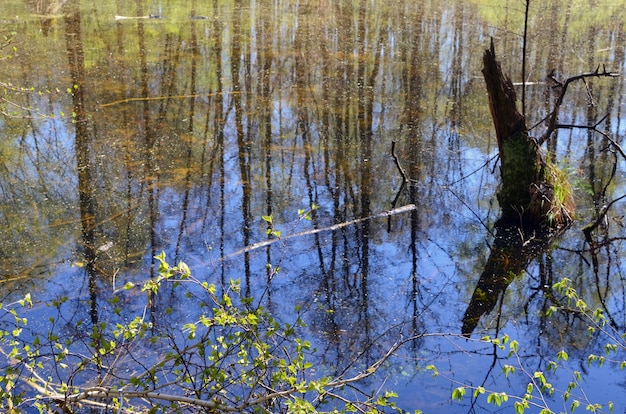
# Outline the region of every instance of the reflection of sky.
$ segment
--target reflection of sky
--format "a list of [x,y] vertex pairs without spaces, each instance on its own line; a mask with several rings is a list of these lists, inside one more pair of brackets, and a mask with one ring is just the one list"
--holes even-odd
[[[444,332],[458,334],[468,297],[489,252],[490,237],[486,229],[478,225],[476,215],[488,221],[493,213],[483,201],[495,184],[493,175],[480,168],[488,157],[479,149],[461,146],[461,167],[434,181],[432,196],[423,195],[419,200],[416,269],[413,268],[410,246],[410,214],[391,217],[391,233],[386,232],[386,219],[371,220],[370,263],[365,290],[360,258],[362,246],[354,225],[336,233],[335,263],[331,263],[333,232],[321,232],[318,246],[311,237],[290,238],[284,250],[277,243],[271,247],[271,256],[282,269],[272,280],[270,290],[266,292],[265,266],[267,258],[265,248],[251,251],[251,292],[254,297],[263,295],[264,305],[288,322],[296,305],[303,306],[313,344],[321,351],[325,362],[333,364],[329,358],[344,359],[354,355],[342,348],[341,342],[357,344],[367,339],[363,324],[370,324],[369,340],[400,324],[408,330],[416,313],[418,331],[428,333]],[[388,374],[387,386],[401,392],[400,401],[411,407],[418,403],[421,409],[436,409],[440,412],[456,412],[467,404],[439,405],[449,397],[448,383],[414,371],[434,362],[444,374],[458,381],[474,383],[487,377],[490,357],[482,358],[480,354],[493,352],[491,347],[459,340],[434,337],[420,341],[417,355],[402,351],[394,360],[405,374]],[[217,206],[210,206],[207,218],[205,201],[194,188],[188,209],[179,258],[188,262],[197,277],[217,284],[221,280],[218,269],[225,265],[227,278],[244,278],[243,255],[232,257],[222,264],[216,249],[222,231],[227,233],[225,251],[227,255],[242,248],[241,217],[241,184],[239,180],[237,154],[233,152],[225,164],[232,177],[225,181],[227,226],[220,230]],[[160,192],[159,220],[155,230],[159,237],[159,248],[164,248],[174,261],[173,247],[181,232],[183,193],[173,188],[163,188]],[[509,320],[505,320],[501,330],[519,339],[525,351],[536,348],[534,327],[525,325],[523,312],[514,297],[529,297],[534,282],[524,275],[520,281],[509,288],[507,303]],[[66,295],[72,298],[68,306],[85,307],[80,298],[88,295],[83,269],[66,267],[55,269],[63,279],[52,278],[46,291],[54,295]],[[608,375],[606,369],[590,368],[588,378],[603,378],[601,387],[592,381],[584,385],[595,398],[612,398],[609,383],[619,389],[619,374]],[[505,360],[501,360],[493,370],[494,377],[488,377],[485,387],[500,390],[503,383],[510,383],[510,393],[524,388],[526,379],[522,374],[504,381],[500,373]],[[320,186],[317,193],[321,194],[318,227],[331,226],[333,215],[331,195]],[[264,222],[259,218],[263,208],[254,199],[251,243],[264,240]],[[313,228],[313,222],[303,221],[296,226],[288,222],[276,224],[285,235]],[[300,186],[288,194],[276,195],[303,204],[307,202],[307,188]],[[181,307],[180,318],[193,318],[194,312]],[[118,288],[128,278],[138,277],[121,273],[117,282]],[[446,160],[445,148],[439,147],[435,159]],[[566,387],[568,375],[555,379],[561,388]],[[445,162],[436,161],[436,171],[449,169]],[[141,313],[144,302],[139,300],[132,308]],[[495,315],[489,315],[483,323],[493,326]],[[332,275],[334,288],[328,288],[325,279]],[[562,252],[555,260],[569,260]],[[297,171],[292,180],[303,182]],[[549,344],[548,353],[560,350]],[[538,271],[536,266],[528,269],[533,275]],[[490,409],[482,402],[478,405],[484,410]],[[419,388],[419,397],[412,397]],[[376,209],[390,207],[380,204]],[[364,309],[364,294],[368,300]]]
[[[58,195],[62,194],[67,195],[67,179],[72,179],[74,175],[72,172],[75,167],[74,148],[74,134],[69,113],[62,118],[50,119],[32,123],[34,130],[28,131],[20,142],[20,151],[24,156],[21,160],[20,164],[14,167],[22,174],[22,180],[29,182],[36,187],[44,183],[45,187],[49,189],[58,183],[62,183],[62,187],[56,191]],[[63,108],[59,104],[55,108],[55,113],[59,113]]]
[[[303,305],[309,329],[305,331],[320,352],[316,356],[331,367],[356,356],[366,343],[399,324],[406,337],[414,324],[419,333],[460,333],[461,319],[493,241],[487,229],[497,217],[496,189],[499,164],[491,160],[495,150],[440,126],[447,123],[425,117],[420,123],[421,131],[402,132],[397,102],[376,96],[373,106],[372,165],[371,214],[389,209],[401,181],[389,155],[391,141],[397,139],[401,160],[407,162],[406,134],[419,133],[423,150],[418,160],[423,176],[417,185],[417,199],[411,201],[405,188],[398,206],[414,201],[418,205],[415,222],[411,222],[411,212],[391,217],[391,231],[387,233],[387,219],[371,219],[369,239],[363,240],[361,224],[319,233],[318,238],[302,236],[289,239],[283,249],[277,242],[269,249],[270,263],[283,269],[266,285],[267,248],[250,251],[250,277],[247,281],[243,253],[221,261],[221,254],[229,256],[244,247],[241,179],[234,110],[229,111],[225,130],[224,216],[219,205],[219,185],[193,182],[189,191],[189,203],[184,211],[184,187],[163,180],[159,185],[158,213],[155,225],[156,250],[164,249],[172,261],[185,260],[198,278],[215,283],[237,277],[281,319],[289,322],[296,305]],[[303,163],[305,148],[296,124],[301,113],[289,80],[276,79],[277,87],[285,87],[284,96],[273,96],[272,104],[273,208],[277,228],[287,235],[360,217],[359,203],[365,190],[357,187],[363,162],[352,148],[344,167],[321,156],[321,125],[312,109],[307,130],[311,152],[310,179],[315,188],[308,188]],[[512,390],[524,390],[527,379],[521,374],[507,380],[499,373],[506,360],[499,360],[488,377],[491,347],[459,338],[430,337],[416,341],[415,349],[402,350],[380,377],[388,376],[386,385],[400,392],[400,400],[410,407],[449,413],[468,408],[467,403],[441,407],[440,402],[450,400],[451,383],[420,372],[431,361],[454,380],[477,385],[487,377],[485,387],[499,390],[509,382]],[[67,120],[39,123],[36,133],[26,133],[23,145],[26,153],[22,184],[33,194],[40,195],[41,183],[55,195],[49,203],[67,207],[68,216],[76,216],[76,180],[73,133]],[[533,262],[526,273],[509,287],[503,307],[506,311],[500,328],[519,340],[530,369],[538,368],[541,357],[552,358],[562,344],[556,334],[545,333],[537,321],[543,293],[525,309],[526,299],[535,294],[540,266]],[[69,264],[80,260],[79,242],[64,233],[55,264],[46,264],[41,286],[35,291],[39,305],[33,315],[47,314],[42,304],[58,294],[70,297],[66,310],[73,320],[88,318],[88,287],[84,269]],[[151,259],[146,240],[140,237],[143,264],[131,267],[115,262],[114,271],[100,276],[99,308],[102,315],[112,315],[107,300],[113,289],[112,274],[116,275],[116,288],[128,280],[141,281],[148,276]],[[264,170],[252,165],[250,212],[250,244],[266,240],[265,223],[260,217],[267,212]],[[590,368],[585,386],[593,399],[616,398],[623,390],[623,379],[608,366],[603,369]],[[560,131],[557,155],[571,155],[572,171],[584,167],[586,132]],[[572,252],[556,249],[553,253],[554,276],[590,277],[589,265]],[[262,160],[254,108],[245,108],[244,139],[252,142],[251,160]],[[439,54],[439,69],[447,80],[454,47],[450,31],[445,30]],[[612,284],[623,282],[620,260],[624,248],[616,243],[614,256],[602,260],[604,266],[618,268],[609,275]],[[310,192],[319,207],[315,222],[303,221],[296,225],[295,210],[310,206]],[[134,291],[123,296],[128,301],[124,310],[131,315],[143,312],[145,297]],[[184,297],[171,297],[178,322],[191,319],[197,310],[185,306]],[[582,250],[579,228],[573,228],[555,245]],[[140,219],[130,222],[144,232],[150,226],[144,193],[139,195]],[[119,229],[105,221],[102,227],[117,249],[125,243]],[[623,294],[614,294],[606,304],[619,315],[623,314]],[[381,340],[381,346],[372,349],[372,359],[392,343],[399,327]],[[493,332],[497,315],[488,315],[479,326],[481,332]],[[395,59],[398,40],[393,33],[385,55]],[[393,73],[391,65],[384,73],[388,88],[398,87],[390,77]],[[369,247],[369,268],[363,269],[364,243]],[[462,90],[469,82],[471,71],[463,70]],[[572,356],[569,369],[579,369],[580,361]],[[622,174],[614,192],[618,197],[623,189]],[[415,250],[410,249],[412,225],[416,234]],[[224,109],[228,108],[232,95],[225,94]],[[564,375],[558,385],[565,389],[568,376]],[[450,12],[444,12],[442,19],[450,24]],[[479,411],[491,411],[482,400]],[[575,118],[565,112],[562,122]],[[224,73],[229,61],[224,51]],[[626,170],[622,160],[617,171]],[[257,63],[257,50],[250,57]],[[592,342],[586,352],[599,345]],[[232,82],[226,73],[225,84]]]

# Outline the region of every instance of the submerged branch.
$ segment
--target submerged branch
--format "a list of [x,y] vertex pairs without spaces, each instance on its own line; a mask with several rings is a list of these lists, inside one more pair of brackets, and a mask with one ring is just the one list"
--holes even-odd
[[[154,101],[158,101],[174,99],[186,99],[202,97],[210,97],[227,94],[223,92],[215,92],[217,93],[201,94],[195,94],[173,95],[168,95],[148,97],[132,97],[101,104],[100,105],[101,108],[109,107],[127,103],[135,102]],[[227,93],[230,95],[240,94],[240,91],[235,91]]]
[[219,261],[223,261],[242,254],[264,247],[271,245],[277,242],[299,237],[317,234],[321,232],[338,230],[345,227],[361,223],[369,220],[387,217],[412,211],[418,208],[415,204],[409,204],[404,206],[385,211],[369,216],[356,219],[322,228],[308,230],[288,235],[284,237],[265,240],[243,248],[235,252],[221,258]]

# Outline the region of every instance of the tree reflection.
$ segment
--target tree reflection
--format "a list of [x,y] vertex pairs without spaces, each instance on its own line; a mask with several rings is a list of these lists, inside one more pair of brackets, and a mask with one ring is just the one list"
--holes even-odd
[[97,305],[98,291],[97,281],[96,210],[96,197],[93,173],[93,128],[89,119],[89,113],[86,107],[85,98],[87,86],[85,74],[84,54],[81,27],[81,14],[78,9],[79,3],[76,1],[72,1],[66,6],[68,13],[65,18],[65,31],[68,61],[73,88],[72,96],[74,117],[75,133],[76,170],[78,175],[78,188],[82,244],[85,256],[85,267],[88,278],[91,308],[90,313],[92,325],[97,326],[99,321]]
[[[491,248],[490,254],[484,269],[478,281],[462,320],[462,333],[467,336],[471,335],[483,315],[491,313],[499,301],[502,307],[504,295],[509,284],[526,270],[530,262],[545,252],[555,234],[545,232],[533,231],[529,234],[525,234],[523,227],[512,223],[501,222],[496,225],[495,239]],[[500,328],[500,318],[497,318],[496,335]],[[501,314],[501,308],[496,311]]]
[[[164,19],[112,20],[112,12],[141,16],[151,13],[145,0],[85,4],[94,13],[68,14],[65,47],[58,49],[52,31],[45,37],[25,22],[22,58],[3,62],[5,79],[30,85],[77,85],[71,96],[24,96],[23,107],[43,106],[49,113],[75,113],[75,118],[35,121],[3,120],[0,165],[1,268],[5,274],[29,275],[37,265],[45,268],[42,278],[64,277],[50,262],[61,263],[73,256],[71,242],[76,232],[91,280],[108,284],[118,270],[119,285],[155,275],[153,256],[164,250],[177,261],[186,260],[201,279],[227,287],[230,278],[243,278],[247,295],[261,298],[268,307],[288,319],[296,304],[308,307],[309,332],[328,366],[350,365],[361,353],[373,359],[386,346],[384,336],[402,324],[407,335],[442,330],[457,332],[462,314],[463,334],[475,332],[487,313],[501,312],[494,327],[497,332],[509,321],[526,318],[547,345],[555,346],[564,334],[523,308],[535,309],[540,316],[553,302],[548,287],[566,274],[578,277],[581,288],[619,321],[623,310],[616,293],[623,282],[621,237],[626,224],[620,202],[615,202],[586,245],[576,228],[553,246],[554,237],[497,223],[486,264],[482,258],[487,228],[493,227],[496,183],[492,176],[493,140],[475,51],[486,35],[496,34],[513,73],[520,49],[514,8],[510,5],[494,8],[465,2],[282,1],[253,3],[200,0],[165,3]],[[539,120],[555,96],[542,82],[547,68],[569,73],[605,62],[623,68],[623,25],[618,14],[607,26],[587,25],[570,2],[552,1],[538,12],[532,75],[527,97],[529,118]],[[546,141],[549,149],[567,162],[579,191],[581,223],[593,222],[620,193],[623,184],[606,140],[563,129]],[[589,89],[599,93],[596,107],[586,105],[585,93],[562,113],[563,122],[580,118],[592,124],[608,110],[607,131],[621,131],[623,80],[612,84],[594,83]],[[350,222],[406,203],[418,206],[385,226],[382,219],[367,220],[326,233],[293,239],[234,257],[230,255],[269,238],[262,216],[271,215],[284,234]],[[187,315],[186,297],[164,297],[154,306],[155,316],[168,307],[173,320]],[[392,207],[399,180],[389,152],[392,140],[409,179]],[[304,229],[291,229],[297,209],[307,209],[317,205]],[[511,295],[511,283],[526,271],[529,280],[522,295]],[[102,316],[104,299],[91,295],[93,321]],[[558,321],[572,330],[572,339],[583,329],[573,318]],[[127,294],[128,309],[143,308],[145,299]],[[585,44],[573,38],[574,23],[585,26]],[[69,194],[65,186],[68,176],[77,177],[78,194]],[[414,358],[428,352],[425,342],[415,343]],[[77,133],[67,149],[63,140],[72,125]],[[591,60],[582,61],[566,52],[574,47]],[[110,243],[110,261],[97,248]],[[204,20],[188,19],[197,13],[210,16]],[[543,28],[544,17],[556,22]]]

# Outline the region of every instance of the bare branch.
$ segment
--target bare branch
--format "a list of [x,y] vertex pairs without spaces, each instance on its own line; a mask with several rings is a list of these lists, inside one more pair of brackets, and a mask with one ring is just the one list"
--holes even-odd
[[555,88],[560,88],[560,92],[553,110],[542,122],[546,120],[548,121],[548,127],[546,131],[538,141],[539,145],[543,144],[559,126],[558,122],[558,114],[568,88],[571,83],[581,80],[586,80],[587,78],[600,77],[619,77],[620,73],[607,71],[603,64],[601,72],[599,65],[595,71],[581,74],[571,77],[562,82],[557,79],[553,72],[547,77],[555,83]]
[[607,133],[599,129],[598,130],[598,126],[605,121],[609,114],[607,114],[593,125],[566,124],[556,124],[556,129],[571,129],[575,128],[580,129],[585,129],[592,130],[600,134],[611,143],[624,159],[626,159],[626,153],[618,143]]
[[416,204],[409,204],[404,206],[385,211],[369,216],[356,219],[322,228],[313,229],[289,235],[284,237],[265,240],[243,248],[229,255],[222,257],[219,261],[223,261],[250,251],[270,245],[282,240],[283,241],[293,238],[316,234],[321,232],[338,230],[345,227],[361,223],[370,220],[405,213],[417,209]]
[[[206,400],[178,395],[149,391],[134,391],[104,387],[89,387],[72,394],[65,394],[53,391],[49,388],[37,387],[37,391],[43,395],[39,397],[54,401],[65,406],[80,402],[86,405],[96,405],[100,403],[92,400],[104,399],[109,400],[117,397],[121,401],[126,398],[131,399],[142,399],[164,401],[185,404],[198,408],[202,408],[224,412],[241,412],[277,398],[284,398],[301,392],[295,387],[273,392],[253,400],[245,402],[238,406],[230,406],[218,401]],[[337,378],[324,386],[329,390],[338,389],[350,384],[360,381],[372,375],[400,348],[406,343],[417,338],[413,336],[397,342],[380,358],[364,370],[349,378],[343,379]],[[353,406],[357,403],[349,401]],[[334,397],[336,394],[330,392]],[[348,400],[340,399],[345,402]]]
[[397,167],[402,177],[403,177],[404,183],[408,183],[410,181],[409,178],[404,170],[401,165],[397,156],[395,152],[395,149],[396,141],[392,141],[391,152],[392,155],[394,159],[396,167]]

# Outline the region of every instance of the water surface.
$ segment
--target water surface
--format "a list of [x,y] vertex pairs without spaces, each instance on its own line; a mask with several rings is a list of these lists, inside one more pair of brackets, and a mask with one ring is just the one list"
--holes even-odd
[[[240,278],[244,291],[286,321],[297,304],[305,308],[306,335],[314,343],[321,365],[339,370],[365,349],[372,361],[401,336],[428,334],[406,345],[366,387],[396,389],[401,408],[429,412],[488,412],[497,410],[483,398],[450,402],[451,391],[461,383],[523,395],[528,379],[522,375],[506,378],[501,372],[507,356],[476,338],[506,334],[520,341],[521,355],[529,371],[545,371],[547,362],[566,346],[570,356],[566,369],[584,371],[586,398],[595,403],[615,402],[615,412],[625,411],[624,374],[614,365],[586,368],[587,354],[604,352],[602,336],[589,337],[574,315],[547,318],[544,311],[553,304],[553,283],[570,277],[585,302],[602,307],[622,333],[626,324],[623,255],[624,203],[616,201],[593,236],[597,243],[591,252],[581,232],[610,202],[624,195],[624,162],[615,145],[622,143],[623,78],[595,79],[573,85],[559,120],[564,124],[596,125],[606,136],[591,129],[562,129],[546,144],[576,190],[577,222],[553,243],[537,252],[497,299],[496,309],[480,319],[469,340],[461,336],[462,319],[494,244],[498,177],[497,147],[480,70],[482,52],[493,38],[504,69],[520,84],[523,20],[521,2],[437,1],[165,1],[37,2],[9,0],[0,9],[0,32],[13,42],[0,50],[1,66],[0,171],[0,294],[5,303],[32,292],[34,328],[45,328],[50,300],[67,296],[62,312],[68,325],[115,320],[109,298],[121,294],[129,318],[147,305],[146,295],[118,292],[127,281],[139,282],[155,275],[155,255],[164,250],[171,262],[185,261],[199,279],[218,284]],[[555,90],[545,78],[553,69],[559,79],[605,67],[621,73],[624,63],[624,6],[613,1],[580,2],[554,0],[530,6],[526,109],[529,127],[540,122],[554,104]],[[334,230],[302,235],[259,248],[249,248],[267,239],[265,216],[271,216],[282,237],[373,216],[411,203],[418,208],[400,214],[360,221]],[[198,312],[185,298],[174,295],[156,300],[155,322],[164,308],[173,308],[172,320],[185,320]],[[564,390],[572,376],[561,372],[549,379]],[[405,186],[392,154],[391,144],[409,181]],[[436,379],[424,367],[435,363],[443,375]],[[547,403],[556,411],[565,409],[557,395]],[[299,219],[298,210],[312,208],[311,221]],[[268,279],[267,263],[282,270]],[[540,124],[531,132],[539,137],[546,125]]]

